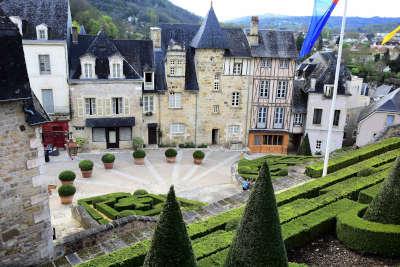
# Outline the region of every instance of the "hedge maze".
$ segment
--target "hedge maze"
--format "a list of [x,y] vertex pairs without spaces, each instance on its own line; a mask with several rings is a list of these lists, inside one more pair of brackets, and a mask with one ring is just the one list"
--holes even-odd
[[[382,187],[382,183],[392,172],[395,160],[400,156],[400,138],[392,138],[365,148],[349,152],[330,163],[330,174],[324,177],[315,179],[309,182],[276,195],[276,199],[284,243],[287,250],[303,246],[321,236],[329,234],[336,234],[340,240],[350,248],[363,252],[373,253],[384,256],[400,255],[400,225],[382,224],[368,221],[362,218],[367,206],[376,196]],[[245,207],[240,207],[195,223],[188,225],[188,234],[191,240],[198,266],[223,266],[238,225]],[[98,266],[141,266],[149,247],[150,242],[146,240],[129,247],[98,257],[80,265],[81,267]],[[313,164],[309,172],[315,175],[319,173],[319,164]],[[369,168],[368,172],[362,171]]]
[[[78,200],[78,205],[83,206],[93,219],[102,224],[106,224],[111,220],[112,220],[132,215],[147,216],[154,216],[161,213],[166,197],[165,195],[150,194],[142,190],[139,190],[133,194],[127,193],[114,193],[88,198]],[[177,198],[183,210],[195,210],[205,205],[205,203],[181,198]]]

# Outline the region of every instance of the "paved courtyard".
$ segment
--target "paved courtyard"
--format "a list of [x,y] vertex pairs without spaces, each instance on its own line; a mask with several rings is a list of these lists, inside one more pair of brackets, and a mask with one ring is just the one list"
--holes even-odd
[[[57,157],[51,157],[51,162],[45,164],[40,179],[42,183],[60,185],[57,174],[66,169],[73,170],[77,175],[75,182],[77,190],[74,199],[74,203],[81,198],[116,192],[133,192],[138,189],[145,189],[153,193],[166,193],[173,183],[178,196],[210,203],[228,197],[241,191],[240,187],[235,183],[231,175],[231,165],[240,158],[240,152],[221,150],[206,150],[206,156],[202,165],[194,165],[192,157],[193,150],[180,150],[177,157],[177,163],[169,164],[165,162],[164,150],[148,150],[144,166],[134,165],[131,151],[113,151],[116,157],[113,170],[105,170],[101,161],[101,157],[105,152],[82,153],[72,161],[64,151]],[[60,205],[57,190],[53,190],[50,200],[50,207],[52,218],[52,223],[55,228],[58,237],[82,230],[79,224],[72,219],[70,205]],[[81,176],[78,164],[81,159],[91,159],[95,164],[92,178],[86,179]]]

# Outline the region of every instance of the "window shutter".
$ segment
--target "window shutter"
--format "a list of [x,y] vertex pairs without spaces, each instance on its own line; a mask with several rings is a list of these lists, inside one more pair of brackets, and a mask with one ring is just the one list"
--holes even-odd
[[83,98],[78,98],[77,101],[77,105],[76,103],[77,109],[77,116],[79,117],[83,117],[84,113],[84,102]]
[[108,116],[111,115],[111,99],[105,99],[104,102],[105,107],[104,108],[104,115]]
[[104,103],[103,99],[100,98],[96,98],[97,114],[99,116],[103,116],[104,110],[104,106],[103,102]]
[[130,113],[129,98],[124,98],[124,105],[123,103],[124,111],[125,115],[129,115]]

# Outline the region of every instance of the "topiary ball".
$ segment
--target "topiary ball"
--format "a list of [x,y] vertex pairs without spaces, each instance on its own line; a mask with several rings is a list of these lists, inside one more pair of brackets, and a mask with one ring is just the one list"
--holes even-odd
[[133,152],[133,157],[136,159],[140,159],[145,158],[146,154],[147,153],[143,150],[139,150],[141,149],[137,150]]
[[68,197],[74,195],[76,191],[76,188],[72,185],[63,185],[59,187],[58,192],[58,193],[60,197]]
[[113,154],[107,153],[108,154],[104,154],[101,159],[103,163],[113,163],[115,160],[115,156]]
[[93,170],[93,166],[94,166],[93,162],[89,160],[82,160],[79,164],[79,168],[83,171],[89,171]]
[[375,172],[373,168],[368,168],[364,169],[358,172],[357,175],[359,177],[364,177],[369,176],[373,174]]
[[177,155],[177,150],[172,148],[168,149],[165,151],[165,156],[169,158],[176,157]]
[[74,181],[76,177],[76,175],[73,171],[67,170],[65,170],[60,173],[58,177],[60,181]]
[[206,154],[202,151],[198,150],[193,153],[193,158],[196,159],[204,159],[205,155]]
[[139,196],[146,195],[149,193],[145,190],[143,189],[139,189],[135,191],[134,191],[133,195],[135,196]]

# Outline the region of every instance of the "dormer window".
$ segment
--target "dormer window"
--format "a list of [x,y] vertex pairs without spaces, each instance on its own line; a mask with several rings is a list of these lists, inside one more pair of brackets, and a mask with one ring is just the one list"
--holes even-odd
[[144,89],[147,90],[154,90],[154,73],[152,72],[145,72],[144,75]]
[[84,66],[84,78],[88,79],[92,79],[93,77],[93,65],[89,63],[85,63]]
[[110,74],[109,78],[114,79],[121,79],[125,78],[123,72],[123,61],[122,57],[118,54],[117,54],[115,55],[114,55],[109,58],[110,70]]
[[36,26],[37,40],[48,40],[48,29],[47,25],[43,24]]
[[333,85],[325,85],[324,88],[324,95],[327,97],[332,97],[333,87]]
[[121,68],[121,64],[117,63],[114,63],[112,66],[112,78],[120,78],[122,77],[121,73],[122,75]]
[[95,72],[95,68],[96,58],[91,55],[87,54],[80,58],[81,62],[81,68],[82,72],[80,78],[81,79],[96,79],[97,77]]

